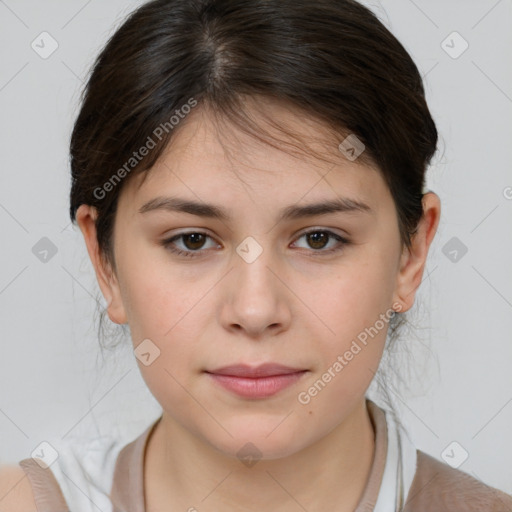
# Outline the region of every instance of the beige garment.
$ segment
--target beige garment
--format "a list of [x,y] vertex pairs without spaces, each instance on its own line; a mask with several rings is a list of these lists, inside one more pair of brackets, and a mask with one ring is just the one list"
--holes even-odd
[[[402,512],[512,512],[512,496],[488,486],[464,472],[449,466],[417,449],[417,469]],[[111,497],[114,512],[145,512],[143,478],[145,449],[151,432],[160,420],[161,416],[133,441],[124,446],[117,457],[113,478]],[[368,399],[367,404],[368,410],[375,432],[375,453],[367,483],[355,512],[372,512],[378,497],[380,486],[385,467],[387,451],[387,428],[385,414],[375,403]],[[71,509],[66,503],[60,488],[50,468],[43,469],[33,459],[29,458],[19,462],[30,480],[39,512],[67,512]]]

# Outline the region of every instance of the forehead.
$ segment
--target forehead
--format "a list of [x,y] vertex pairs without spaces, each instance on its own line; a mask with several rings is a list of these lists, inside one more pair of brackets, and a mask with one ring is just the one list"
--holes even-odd
[[[212,115],[209,111],[201,108],[189,114],[156,164],[148,171],[133,177],[126,185],[121,195],[119,207],[138,208],[156,196],[175,194],[199,201],[209,199],[230,209],[240,206],[232,201],[257,202],[266,208],[273,208],[277,198],[282,203],[331,199],[342,196],[367,203],[382,204],[386,194],[390,198],[385,182],[377,169],[361,161],[350,161],[339,151],[338,146],[343,137],[336,138],[318,122],[279,103],[266,102],[262,111],[261,105],[247,109],[254,119],[272,138],[275,147],[244,132],[230,122]],[[268,118],[278,120],[279,124],[298,136],[300,140],[289,137],[280,130],[268,124]]]

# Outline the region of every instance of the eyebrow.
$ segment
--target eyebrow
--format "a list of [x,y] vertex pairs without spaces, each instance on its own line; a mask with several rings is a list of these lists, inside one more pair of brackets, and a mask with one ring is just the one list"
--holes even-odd
[[[345,197],[340,197],[335,200],[331,200],[303,205],[291,205],[280,210],[278,215],[277,222],[334,213],[374,213],[370,206],[360,201]],[[227,210],[220,206],[201,202],[197,202],[182,198],[176,197],[163,197],[159,196],[147,202],[138,211],[142,214],[153,211],[163,211],[188,213],[196,216],[208,218],[217,219],[224,221],[230,221],[231,217]]]

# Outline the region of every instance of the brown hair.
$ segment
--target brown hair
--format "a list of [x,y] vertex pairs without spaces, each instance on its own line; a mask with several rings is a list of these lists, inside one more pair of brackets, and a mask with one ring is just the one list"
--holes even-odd
[[[188,109],[208,108],[247,131],[252,124],[244,109],[246,97],[274,98],[292,106],[336,132],[340,143],[347,134],[354,134],[366,147],[361,158],[373,163],[385,179],[396,205],[402,244],[409,246],[423,212],[422,201],[426,170],[436,149],[438,134],[426,103],[422,79],[414,62],[401,44],[369,9],[353,0],[153,0],[137,8],[114,33],[96,59],[82,96],[81,108],[75,123],[70,144],[72,182],[70,196],[70,215],[74,223],[77,208],[83,203],[94,206],[99,214],[96,223],[98,244],[107,261],[115,268],[112,239],[116,205],[124,184],[135,175],[150,170],[180,127]],[[136,161],[131,160],[139,149],[151,143],[147,156]],[[106,188],[116,174],[119,182]],[[172,116],[181,119],[174,130]],[[392,332],[397,326],[397,317],[390,325]],[[250,133],[256,136],[263,130],[251,129]]]

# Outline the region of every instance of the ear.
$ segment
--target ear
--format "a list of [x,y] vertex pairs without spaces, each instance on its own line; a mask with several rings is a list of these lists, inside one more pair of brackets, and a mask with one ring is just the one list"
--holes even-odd
[[430,245],[437,230],[440,218],[441,206],[439,197],[433,192],[424,193],[422,200],[423,208],[423,214],[418,226],[417,231],[412,237],[411,242],[411,248],[404,247],[400,261],[396,287],[393,298],[395,303],[401,303],[401,309],[397,308],[399,312],[404,312],[410,309],[414,303],[415,295],[418,288],[421,283]]
[[108,315],[111,321],[118,324],[123,324],[127,323],[126,315],[122,301],[118,282],[110,265],[106,263],[100,253],[97,237],[96,227],[97,209],[88,205],[82,204],[77,210],[76,219],[84,238],[89,256],[94,267],[99,286],[107,303],[107,309]]

